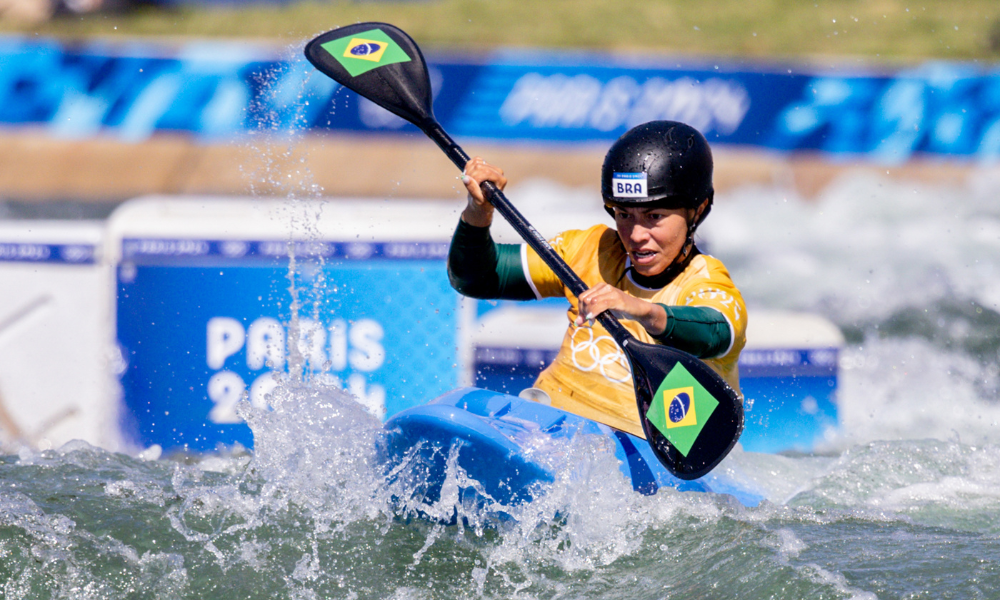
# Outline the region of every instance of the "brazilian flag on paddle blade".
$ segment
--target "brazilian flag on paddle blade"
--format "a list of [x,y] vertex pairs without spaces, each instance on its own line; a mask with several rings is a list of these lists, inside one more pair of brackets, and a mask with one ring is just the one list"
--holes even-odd
[[654,396],[646,417],[680,453],[686,457],[700,434],[703,428],[719,403],[688,371],[681,363],[677,363],[662,382]]
[[396,63],[409,62],[411,59],[402,48],[380,29],[374,29],[351,35],[323,43],[321,47],[328,52],[354,77],[379,67]]

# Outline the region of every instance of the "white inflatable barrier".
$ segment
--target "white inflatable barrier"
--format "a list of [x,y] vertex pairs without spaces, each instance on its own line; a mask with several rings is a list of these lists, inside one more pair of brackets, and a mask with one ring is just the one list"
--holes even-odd
[[255,407],[267,407],[270,393],[282,378],[299,369],[316,381],[347,388],[373,415],[384,418],[469,382],[470,361],[466,336],[474,316],[473,307],[450,289],[445,266],[448,243],[462,205],[454,202],[354,200],[346,199],[303,202],[254,201],[246,199],[149,197],[128,202],[111,216],[107,235],[109,251],[117,263],[116,331],[127,365],[121,380],[127,419],[124,434],[136,445],[202,451],[237,443],[251,447],[253,440],[236,407],[245,395]]
[[116,449],[120,446],[114,370],[118,367],[113,351],[110,304],[111,293],[109,269],[101,263],[100,250],[104,229],[103,222],[0,221],[0,279],[4,292],[0,297],[0,448],[11,450],[23,445],[44,449],[57,447],[73,439],[82,439],[96,445]]

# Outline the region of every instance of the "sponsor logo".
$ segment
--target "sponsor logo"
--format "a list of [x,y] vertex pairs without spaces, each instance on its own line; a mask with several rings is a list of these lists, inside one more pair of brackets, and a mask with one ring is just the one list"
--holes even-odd
[[643,172],[639,173],[622,173],[614,172],[612,179],[612,185],[614,197],[630,198],[635,197],[647,197],[647,173]]
[[320,46],[337,60],[352,77],[356,77],[381,66],[398,63],[409,62],[411,59],[399,45],[380,29],[372,30],[326,42]]
[[663,381],[654,396],[646,417],[681,454],[686,457],[703,430],[704,426],[717,407],[719,403],[687,370],[683,365],[678,363]]
[[735,321],[740,321],[742,312],[740,303],[736,301],[735,297],[726,291],[715,288],[704,288],[695,291],[688,294],[684,301],[684,305],[691,305],[695,304],[697,300],[702,300],[697,304],[705,304],[705,301],[716,303],[722,307],[720,310],[724,315],[727,314],[731,315]]
[[44,261],[49,259],[52,255],[53,248],[45,244],[19,243],[0,243],[0,260],[8,261]]
[[630,367],[626,357],[620,348],[609,335],[595,336],[593,327],[580,327],[575,329],[571,339],[571,357],[574,366],[580,370],[586,372],[597,371],[608,381],[616,383],[622,383],[630,381],[631,377]]
[[237,258],[245,256],[250,251],[250,244],[244,241],[232,240],[220,242],[219,249],[222,255],[233,258]]
[[363,260],[372,257],[376,250],[375,244],[360,242],[354,242],[346,245],[346,254],[348,258]]
[[[386,364],[385,330],[379,321],[367,318],[352,320],[336,318],[325,324],[313,319],[300,319],[287,327],[273,317],[261,316],[245,328],[243,320],[225,316],[216,316],[208,320],[206,330],[206,364],[213,372],[204,389],[213,404],[207,419],[215,424],[231,424],[243,422],[244,418],[237,409],[240,402],[246,400],[256,409],[267,409],[280,382],[289,380],[289,374],[284,371],[288,357],[294,355],[311,369],[316,383],[345,389],[375,416],[381,419],[385,417],[385,387],[379,384],[370,384],[368,375],[382,368]],[[237,370],[249,373],[251,379],[245,379]],[[244,361],[247,369],[243,371],[238,363]]]
[[712,77],[705,79],[689,77],[672,78],[623,75],[606,81],[585,73],[573,74],[573,70],[547,75],[531,71],[520,77],[498,111],[505,125],[545,129],[590,129],[603,132],[609,132],[654,120],[680,120],[705,133],[714,131],[730,136],[741,126],[750,107],[750,94],[740,79]]
[[95,247],[90,245],[74,245],[62,246],[59,251],[60,256],[67,262],[78,263],[93,262],[95,258]]

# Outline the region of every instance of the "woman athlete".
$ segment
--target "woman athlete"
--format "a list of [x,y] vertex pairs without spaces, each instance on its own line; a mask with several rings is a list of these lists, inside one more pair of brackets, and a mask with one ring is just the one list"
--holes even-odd
[[552,406],[642,437],[627,358],[595,317],[609,309],[635,337],[644,342],[665,344],[699,357],[739,392],[737,360],[744,345],[747,317],[743,298],[720,260],[700,252],[694,241],[695,230],[712,209],[714,190],[712,183],[713,162],[709,145],[701,133],[686,124],[670,121],[654,121],[632,128],[611,146],[602,165],[601,186],[605,208],[615,220],[615,230],[601,224],[585,230],[564,231],[549,243],[590,288],[577,299],[527,244],[495,244],[489,232],[495,210],[484,196],[479,184],[489,180],[502,190],[507,182],[502,170],[477,157],[467,163],[462,179],[470,194],[450,246],[448,267],[451,284],[459,293],[476,298],[526,300],[565,295],[570,302],[568,327],[556,359],[539,375],[534,387],[548,395]]

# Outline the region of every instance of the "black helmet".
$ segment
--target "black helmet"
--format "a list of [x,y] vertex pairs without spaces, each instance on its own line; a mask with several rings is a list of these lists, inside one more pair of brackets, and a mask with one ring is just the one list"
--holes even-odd
[[[652,121],[634,127],[619,138],[607,152],[602,169],[601,190],[606,205],[619,206],[644,206],[670,208],[698,208],[707,198],[710,202],[698,220],[699,224],[710,211],[714,194],[712,182],[713,164],[711,150],[705,137],[691,126],[675,121]],[[613,213],[610,207],[606,207],[609,213]]]

